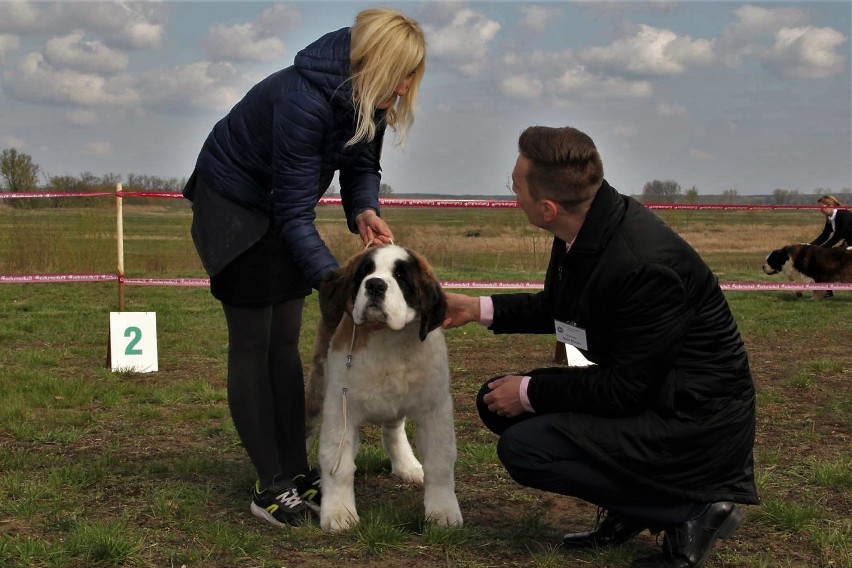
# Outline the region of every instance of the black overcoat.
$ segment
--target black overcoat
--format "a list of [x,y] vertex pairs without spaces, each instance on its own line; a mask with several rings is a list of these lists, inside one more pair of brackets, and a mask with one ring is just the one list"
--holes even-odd
[[852,210],[839,209],[836,211],[835,224],[833,228],[831,223],[827,218],[822,233],[816,238],[809,244],[818,245],[824,247],[832,247],[845,240],[845,246],[852,247]]
[[605,180],[569,252],[564,241],[555,238],[543,291],[536,294],[495,294],[492,329],[494,333],[554,333],[555,319],[585,330],[587,349],[580,349],[595,365],[584,368],[558,368],[532,378],[527,389],[531,405],[538,413],[562,413],[556,427],[614,472],[652,490],[688,500],[757,503],[752,454],[755,432],[755,391],[743,342],[718,280],[694,249],[641,203],[618,193]]

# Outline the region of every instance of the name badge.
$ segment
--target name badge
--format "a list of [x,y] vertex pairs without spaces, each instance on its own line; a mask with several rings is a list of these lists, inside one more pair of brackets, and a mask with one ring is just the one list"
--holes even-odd
[[576,326],[571,323],[565,323],[555,319],[555,324],[556,336],[558,340],[564,343],[584,350],[588,350],[586,331],[582,328]]

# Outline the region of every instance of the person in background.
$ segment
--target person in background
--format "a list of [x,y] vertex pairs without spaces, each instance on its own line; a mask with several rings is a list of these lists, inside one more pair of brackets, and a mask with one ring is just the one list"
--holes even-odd
[[183,194],[193,202],[192,238],[210,280],[211,294],[222,303],[228,331],[227,394],[233,423],[257,474],[250,510],[254,515],[276,526],[302,523],[320,503],[319,473],[309,469],[306,449],[303,370],[298,347],[304,300],[339,265],[319,234],[315,222],[317,204],[338,171],[344,212],[350,231],[358,234],[365,244],[392,242],[392,231],[379,214],[380,157],[386,126],[392,127],[402,145],[413,122],[418,89],[425,70],[426,41],[418,22],[393,9],[369,9],[358,12],[353,25],[326,34],[296,54],[294,64],[260,81],[211,129]]
[[852,249],[852,211],[845,209],[840,209],[841,204],[834,196],[828,195],[824,195],[816,201],[821,206],[819,210],[825,216],[826,220],[823,230],[810,244],[828,248],[833,247],[839,244]]
[[577,346],[593,366],[541,368],[498,376],[484,384],[476,400],[483,423],[499,436],[497,455],[513,479],[522,485],[586,500],[603,509],[594,530],[565,534],[562,546],[568,549],[614,545],[626,542],[644,530],[665,531],[660,554],[632,562],[634,567],[702,567],[718,539],[731,535],[741,524],[742,512],[734,503],[758,504],[754,479],[755,393],[745,346],[717,279],[693,248],[639,202],[618,192],[605,181],[601,158],[591,138],[577,129],[532,126],[519,135],[519,153],[511,179],[518,204],[531,224],[554,235],[543,291],[476,297],[447,292],[448,314],[443,324],[446,329],[477,321],[496,333],[555,333],[560,341]]
[[[824,195],[816,201],[821,206],[819,210],[827,218],[822,232],[810,244],[828,248],[833,247],[839,244],[848,248],[852,248],[852,211],[840,208],[841,204],[833,195]],[[833,290],[827,290],[824,297],[833,297]]]

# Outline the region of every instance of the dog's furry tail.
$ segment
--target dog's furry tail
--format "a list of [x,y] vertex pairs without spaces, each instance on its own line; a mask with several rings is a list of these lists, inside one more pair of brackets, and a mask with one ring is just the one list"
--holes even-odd
[[319,318],[313,350],[312,363],[312,370],[305,387],[305,414],[306,448],[310,451],[319,428],[326,388],[326,363],[330,342],[335,330],[327,325],[323,318]]

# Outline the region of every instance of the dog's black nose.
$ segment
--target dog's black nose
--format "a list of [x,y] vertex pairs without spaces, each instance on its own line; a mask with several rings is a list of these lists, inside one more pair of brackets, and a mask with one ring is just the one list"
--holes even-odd
[[368,294],[372,297],[383,297],[387,289],[387,283],[383,280],[379,278],[371,278],[365,281],[365,288]]

